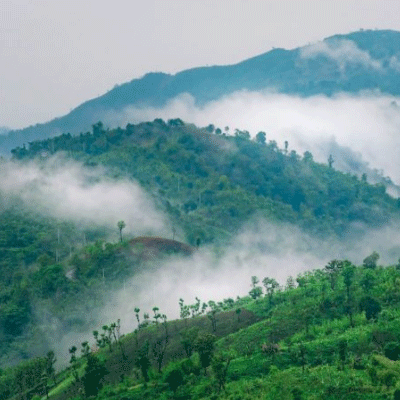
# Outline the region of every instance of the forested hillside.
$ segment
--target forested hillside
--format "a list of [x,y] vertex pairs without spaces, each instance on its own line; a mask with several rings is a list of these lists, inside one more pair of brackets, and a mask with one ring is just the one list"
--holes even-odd
[[212,125],[201,129],[177,119],[165,122],[159,118],[153,122],[137,124],[111,130],[104,129],[101,122],[93,126],[93,131],[75,136],[66,134],[50,139],[30,143],[28,148],[17,148],[12,151],[13,158],[21,161],[32,159],[43,162],[54,154],[62,154],[80,161],[89,166],[103,165],[108,167],[110,176],[138,180],[143,187],[157,199],[178,225],[183,227],[187,238],[192,245],[198,239],[207,242],[225,240],[247,220],[256,214],[269,220],[291,222],[310,232],[328,236],[333,235],[345,237],[352,225],[371,227],[382,226],[399,215],[399,202],[385,193],[385,186],[381,184],[373,185],[368,184],[366,174],[361,177],[336,171],[332,157],[324,164],[315,163],[310,151],[300,155],[290,148],[290,143],[286,142],[283,149],[279,149],[275,141],[269,141],[265,133],[260,131],[252,141],[247,131],[236,130],[229,134],[229,127],[217,128]]

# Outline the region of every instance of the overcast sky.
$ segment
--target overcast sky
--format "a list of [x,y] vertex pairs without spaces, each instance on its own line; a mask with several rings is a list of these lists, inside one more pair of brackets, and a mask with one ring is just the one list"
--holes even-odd
[[118,84],[137,78],[150,71],[174,72],[197,66],[235,63],[270,50],[272,47],[295,48],[337,33],[345,33],[361,29],[389,29],[400,30],[400,0],[394,0],[246,0],[143,0],[139,1],[63,0],[0,0],[0,126],[18,128],[45,121],[65,114],[84,101],[102,94]]

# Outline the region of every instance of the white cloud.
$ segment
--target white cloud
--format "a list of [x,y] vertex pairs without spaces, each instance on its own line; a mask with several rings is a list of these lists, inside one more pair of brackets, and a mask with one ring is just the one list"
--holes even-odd
[[119,220],[123,220],[127,223],[125,231],[136,234],[154,232],[162,233],[167,220],[157,208],[152,200],[137,183],[126,179],[114,180],[107,178],[105,170],[99,167],[93,168],[85,168],[81,164],[53,157],[41,166],[36,163],[5,162],[1,165],[0,176],[0,191],[9,198],[15,196],[23,200],[26,206],[43,213],[64,220],[68,220],[80,223],[109,227],[116,230],[116,225]]
[[311,237],[293,225],[285,224],[273,224],[260,219],[256,223],[247,225],[226,248],[220,250],[217,255],[211,248],[202,248],[190,258],[176,258],[163,263],[157,270],[143,271],[126,282],[125,288],[110,297],[110,302],[100,315],[101,323],[106,323],[118,317],[122,319],[124,331],[131,331],[136,324],[134,308],[138,307],[144,312],[150,312],[154,306],[160,307],[160,312],[167,314],[169,319],[179,317],[178,299],[183,298],[186,303],[193,304],[197,295],[202,301],[221,301],[226,298],[247,295],[250,289],[251,276],[255,275],[261,280],[267,276],[275,279],[283,286],[289,276],[295,277],[299,274],[316,269],[321,269],[332,259],[348,259],[359,266],[363,259],[375,250],[382,255],[379,262],[385,263],[396,262],[400,254],[399,240],[400,232],[396,226],[389,226],[376,230],[364,231],[364,235],[358,236],[359,229],[349,230],[349,237],[343,241]]
[[[187,94],[179,96],[171,101],[164,108],[142,108],[128,107],[121,113],[108,113],[105,123],[111,126],[124,126],[129,122],[147,121],[156,118],[166,119],[179,117],[185,121],[201,126],[206,126],[211,123],[220,128],[230,126],[230,133],[234,132],[235,128],[248,130],[253,136],[260,130],[267,132],[267,140],[276,140],[282,148],[285,140],[289,140],[289,150],[294,149],[301,154],[307,150],[311,151],[317,161],[326,162],[330,153],[334,152],[336,168],[352,171],[354,162],[362,162],[369,163],[371,169],[377,169],[390,176],[396,183],[400,185],[400,168],[397,162],[400,146],[400,111],[398,106],[400,99],[392,96],[369,93],[353,95],[341,94],[331,97],[320,95],[306,98],[276,93],[263,93],[242,91],[235,93],[201,107],[196,105],[193,97]],[[349,151],[344,151],[342,147],[348,147]]]
[[373,59],[368,52],[361,50],[352,40],[341,39],[343,40],[332,40],[319,42],[300,48],[300,57],[304,59],[309,59],[316,58],[322,55],[336,62],[341,72],[343,73],[347,65],[352,64],[360,64],[366,67],[369,67],[376,70],[381,70],[382,68],[380,61]]

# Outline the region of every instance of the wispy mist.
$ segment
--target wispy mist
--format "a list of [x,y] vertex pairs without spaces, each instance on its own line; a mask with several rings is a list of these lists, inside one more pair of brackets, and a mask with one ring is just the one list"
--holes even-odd
[[378,60],[373,59],[370,55],[368,51],[364,51],[357,46],[355,42],[346,39],[336,40],[332,40],[319,42],[300,48],[300,57],[303,59],[310,59],[323,56],[336,62],[342,75],[348,65],[357,64],[377,70],[383,71],[382,63]]
[[295,226],[288,224],[276,225],[264,220],[259,220],[244,227],[228,246],[217,253],[210,247],[201,248],[189,258],[175,258],[163,263],[154,271],[145,271],[126,281],[124,287],[112,297],[101,315],[101,320],[106,321],[121,318],[124,330],[130,332],[136,324],[134,308],[139,307],[143,312],[150,312],[155,305],[170,318],[179,318],[179,299],[183,298],[188,304],[194,304],[196,295],[203,301],[213,300],[220,301],[226,298],[247,295],[251,287],[251,276],[258,276],[261,280],[266,276],[274,278],[283,286],[289,276],[295,277],[301,273],[323,267],[332,259],[348,259],[359,266],[363,259],[375,250],[381,254],[380,262],[384,265],[396,262],[400,255],[400,232],[394,225],[379,229],[366,231],[360,236],[360,227],[355,227],[354,232],[350,230],[349,237],[342,241],[336,239],[324,240],[308,235]]
[[293,149],[301,154],[306,150],[311,151],[317,161],[326,162],[330,153],[334,155],[336,168],[359,173],[364,171],[355,170],[355,165],[368,164],[370,169],[376,169],[391,177],[395,183],[400,184],[400,167],[392,161],[397,159],[400,146],[400,99],[390,96],[369,93],[354,95],[341,94],[331,97],[320,95],[306,98],[276,93],[244,92],[235,93],[201,107],[196,104],[194,98],[187,94],[182,95],[172,100],[164,108],[139,108],[129,107],[120,113],[109,112],[105,117],[105,123],[111,126],[124,126],[129,122],[147,121],[159,117],[166,119],[179,117],[185,121],[201,126],[206,126],[211,123],[222,129],[229,125],[231,135],[236,128],[247,130],[254,136],[258,131],[266,131],[267,140],[276,140],[282,148],[285,140],[289,141],[289,149]]
[[72,221],[76,223],[107,227],[117,229],[117,221],[124,220],[126,224],[125,232],[137,235],[146,233],[163,234],[166,222],[166,218],[156,207],[152,199],[136,182],[125,179],[114,179],[108,178],[105,169],[100,167],[88,168],[76,162],[68,161],[56,156],[41,165],[33,162],[27,163],[5,162],[1,165],[0,176],[0,190],[5,197],[22,199],[26,207],[30,208],[40,213],[64,220]]

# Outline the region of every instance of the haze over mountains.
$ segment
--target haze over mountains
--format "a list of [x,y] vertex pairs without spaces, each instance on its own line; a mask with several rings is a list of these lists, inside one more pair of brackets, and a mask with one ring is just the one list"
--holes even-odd
[[[155,118],[162,108],[169,105],[173,99],[181,99],[185,93],[183,111],[187,111],[187,107],[203,109],[218,100],[239,91],[276,93],[302,97],[325,96],[330,97],[340,94],[359,95],[367,92],[388,97],[400,95],[400,32],[385,30],[368,30],[342,35],[336,35],[317,43],[291,50],[275,49],[235,65],[193,68],[173,75],[160,72],[147,74],[140,78],[116,87],[102,96],[88,101],[80,105],[68,114],[44,124],[40,124],[10,133],[0,138],[0,152],[6,154],[13,148],[34,140],[53,136],[67,132],[74,134],[90,130],[92,124],[100,120],[107,126],[113,127],[128,122],[139,122],[153,113]],[[177,113],[182,105],[178,102],[178,108],[169,109],[170,114]],[[393,100],[393,107],[397,103]]]

